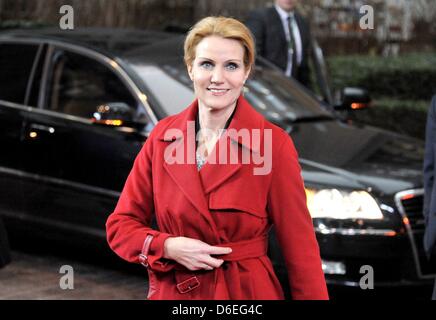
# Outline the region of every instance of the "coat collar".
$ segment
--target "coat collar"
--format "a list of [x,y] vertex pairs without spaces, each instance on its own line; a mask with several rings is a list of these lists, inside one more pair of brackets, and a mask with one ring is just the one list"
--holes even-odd
[[[169,175],[181,191],[203,216],[209,224],[215,236],[214,242],[219,243],[219,234],[214,221],[210,213],[206,195],[224,183],[227,179],[236,174],[242,165],[239,160],[237,163],[218,164],[212,164],[206,163],[199,172],[195,162],[195,153],[194,160],[171,164],[164,160],[163,166]],[[248,129],[250,133],[255,129],[259,130],[260,141],[263,141],[264,118],[254,110],[241,94],[238,99],[235,113],[230,123],[227,131],[220,139],[229,139],[231,143],[225,142],[223,145],[230,148],[247,148],[254,152],[259,152],[260,146],[252,143],[243,139],[237,135],[226,134],[232,129],[239,130],[244,129]],[[198,101],[196,100],[186,109],[174,117],[158,136],[159,140],[166,144],[165,148],[171,145],[178,151],[182,152],[195,151],[195,140],[184,139],[187,135],[189,122],[195,133],[195,118],[198,111]],[[219,143],[216,146],[218,155],[220,154]],[[185,153],[185,160],[189,159]]]

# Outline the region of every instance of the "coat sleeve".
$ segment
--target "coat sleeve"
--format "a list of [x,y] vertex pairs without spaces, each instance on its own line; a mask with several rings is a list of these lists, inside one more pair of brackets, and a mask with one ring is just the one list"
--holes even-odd
[[273,156],[273,168],[268,203],[268,209],[276,229],[277,237],[287,268],[292,298],[296,300],[307,299],[321,300],[329,298],[321,262],[319,247],[315,235],[312,220],[307,207],[305,192],[296,150],[290,137],[286,135],[280,148],[275,150]]
[[435,163],[434,154],[434,145],[436,142],[434,135],[435,129],[435,121],[436,95],[432,98],[432,102],[428,112],[427,119],[426,128],[425,147],[425,151],[423,167],[424,185],[424,191],[425,189],[424,198],[424,214],[426,225],[428,225],[429,212],[431,205],[431,200],[433,191]]
[[153,237],[147,253],[149,268],[154,271],[166,272],[174,268],[175,262],[163,258],[164,241],[172,235],[160,232],[151,228],[151,222],[154,211],[152,169],[153,131],[152,133],[135,159],[133,167],[127,179],[117,204],[114,211],[108,218],[106,224],[107,240],[112,250],[122,258],[130,262],[136,263],[140,263],[139,256],[142,251],[145,240],[149,234]]

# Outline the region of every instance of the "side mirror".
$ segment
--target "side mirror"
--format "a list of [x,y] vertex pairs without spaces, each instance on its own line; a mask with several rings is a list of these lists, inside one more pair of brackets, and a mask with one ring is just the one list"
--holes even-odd
[[335,110],[358,110],[367,108],[370,104],[371,100],[370,96],[367,90],[361,88],[353,87],[345,87],[336,94],[337,97],[335,107],[334,105]]
[[93,114],[92,121],[97,124],[100,124],[110,126],[128,126],[133,124],[134,114],[134,109],[129,106],[123,102],[110,102],[98,106]]

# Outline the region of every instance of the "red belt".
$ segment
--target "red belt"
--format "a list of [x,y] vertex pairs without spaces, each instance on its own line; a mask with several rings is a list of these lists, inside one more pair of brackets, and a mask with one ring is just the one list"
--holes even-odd
[[267,254],[268,244],[267,235],[256,238],[237,242],[231,242],[222,244],[214,245],[220,247],[229,247],[232,249],[232,253],[217,256],[217,257],[226,261],[235,261],[259,257]]
[[[268,239],[266,235],[260,237],[248,240],[219,244],[214,246],[225,247],[230,247],[233,251],[229,254],[213,256],[226,261],[238,261],[251,258],[255,258],[263,256],[267,254],[268,244]],[[186,293],[196,288],[200,285],[200,282],[195,274],[197,271],[190,271],[179,264],[176,268],[175,275],[177,283],[177,288],[180,293]]]

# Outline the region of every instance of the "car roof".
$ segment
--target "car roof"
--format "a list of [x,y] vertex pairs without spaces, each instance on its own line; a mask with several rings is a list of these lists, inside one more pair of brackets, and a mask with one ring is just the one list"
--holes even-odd
[[151,30],[130,29],[108,28],[76,28],[72,30],[63,30],[59,28],[49,27],[43,28],[21,29],[8,30],[0,32],[0,39],[28,39],[46,41],[55,41],[83,46],[89,48],[105,53],[111,56],[115,56],[122,57],[127,55],[133,57],[132,51],[142,52],[141,48],[147,47],[173,38],[180,38],[180,34],[168,32]]

